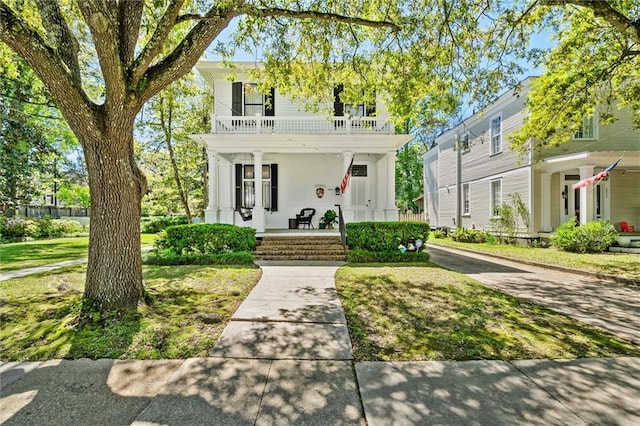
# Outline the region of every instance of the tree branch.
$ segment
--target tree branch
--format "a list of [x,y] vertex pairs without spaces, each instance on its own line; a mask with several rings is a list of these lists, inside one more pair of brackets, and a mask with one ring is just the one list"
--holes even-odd
[[118,13],[116,2],[104,2],[100,0],[84,0],[76,2],[92,34],[93,42],[97,55],[105,84],[106,100],[105,105],[109,108],[121,108],[125,103],[126,85],[125,72],[121,59],[119,45],[119,27],[117,23]]
[[131,76],[132,82],[136,87],[139,82],[147,71],[149,66],[157,55],[161,53],[164,44],[169,34],[178,21],[177,20],[180,10],[183,5],[185,0],[173,0],[167,8],[156,26],[154,33],[136,60],[133,66]]
[[50,45],[56,50],[67,67],[72,77],[77,83],[81,82],[80,70],[78,60],[79,44],[76,38],[69,28],[60,10],[57,0],[36,0],[36,2],[43,25],[47,32],[50,38]]
[[[378,21],[332,13],[308,10],[293,10],[278,8],[259,8],[248,5],[244,5],[236,9],[236,15],[247,15],[257,17],[283,17],[293,19],[308,19],[326,21],[332,21],[376,28],[390,28],[396,31],[400,30],[399,24],[389,21]],[[215,19],[215,17],[209,17],[197,14],[186,14],[180,16],[176,22],[181,22],[191,20],[200,20]]]
[[597,0],[541,0],[541,4],[548,6],[563,6],[571,4],[589,9],[591,9],[596,17],[600,17],[617,29],[623,34],[632,38],[636,43],[640,43],[640,20],[631,20],[612,6],[609,1]]
[[144,1],[130,1],[122,0],[119,4],[118,14],[119,30],[120,58],[125,68],[129,68],[132,64],[134,60],[135,49],[142,20],[142,16],[144,9]]
[[73,128],[86,127],[86,123],[94,123],[93,128],[97,128],[97,118],[95,112],[95,106],[88,98],[84,92],[80,83],[74,79],[58,52],[50,48],[42,38],[39,33],[7,6],[4,1],[0,0],[0,39],[25,60],[45,84],[49,92],[56,101],[58,107],[68,123]]

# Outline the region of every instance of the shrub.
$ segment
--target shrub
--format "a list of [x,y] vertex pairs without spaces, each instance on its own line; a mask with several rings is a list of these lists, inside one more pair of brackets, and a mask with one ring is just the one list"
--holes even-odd
[[426,243],[430,229],[429,224],[421,222],[361,222],[357,223],[346,223],[347,241],[350,249],[360,249],[375,252],[398,252],[399,245],[407,246],[411,242],[419,239]]
[[183,225],[188,223],[186,216],[169,216],[165,217],[153,218],[147,219],[143,219],[141,229],[142,233],[150,234],[154,234],[159,232],[165,229],[170,226]]
[[434,238],[438,239],[442,239],[447,237],[447,232],[441,229],[436,229],[430,232],[432,234]]
[[359,249],[350,250],[347,252],[347,260],[351,263],[391,263],[422,262],[426,262],[430,259],[428,253],[424,252],[402,252],[398,250],[391,251],[377,252]]
[[255,235],[255,229],[251,228],[225,224],[194,224],[190,225],[177,225],[166,228],[160,238],[156,239],[155,246],[158,249],[167,249],[177,255],[181,255],[193,253],[200,254],[215,254],[244,251],[253,251],[256,242]]
[[84,231],[84,227],[79,223],[73,220],[65,219],[57,219],[46,218],[42,219],[38,219],[36,222],[39,229],[39,238],[58,238],[66,235],[80,233]]
[[27,238],[37,238],[39,233],[38,226],[35,221],[31,219],[15,218],[4,218],[0,224],[0,236],[4,240],[21,240]]
[[453,240],[455,241],[467,243],[483,243],[487,241],[487,234],[485,231],[472,229],[458,228],[453,231],[450,234]]
[[565,251],[580,253],[596,253],[603,252],[616,241],[618,236],[617,232],[612,224],[603,220],[589,222],[581,226],[577,226],[576,219],[572,217],[570,220],[558,227],[551,238],[551,244]]
[[152,265],[185,265],[189,264],[204,265],[253,265],[254,257],[251,252],[237,252],[217,254],[190,254],[178,255],[170,250],[162,250],[164,251],[152,252],[145,256],[144,263]]

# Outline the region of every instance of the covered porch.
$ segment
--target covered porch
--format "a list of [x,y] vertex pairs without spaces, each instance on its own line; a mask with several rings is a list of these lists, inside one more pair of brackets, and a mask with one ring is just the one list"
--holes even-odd
[[[637,193],[640,186],[640,152],[582,152],[568,155],[548,157],[539,164],[536,195],[539,201],[539,232],[544,233],[550,232],[573,217],[583,224],[595,220],[608,220],[620,231],[620,222],[626,222],[637,227],[640,223],[640,198]],[[594,184],[575,189],[571,187],[576,183],[600,173],[622,156],[621,160],[607,177]]]
[[[207,148],[208,158],[208,204],[205,210],[205,222],[210,223],[223,223],[253,227],[260,234],[278,231],[289,232],[290,221],[305,208],[316,209],[308,229],[292,230],[305,233],[318,230],[321,218],[326,210],[337,210],[336,205],[341,205],[345,222],[366,221],[398,221],[398,210],[395,205],[395,168],[396,150],[410,139],[410,135],[356,135],[246,134],[216,134],[211,133],[190,136]],[[342,180],[351,165],[351,177],[343,194],[341,188]],[[322,230],[323,235],[330,230]]]

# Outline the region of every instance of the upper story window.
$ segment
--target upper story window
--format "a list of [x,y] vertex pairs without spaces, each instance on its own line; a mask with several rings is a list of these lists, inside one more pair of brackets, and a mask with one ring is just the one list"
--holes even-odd
[[268,94],[263,94],[259,92],[257,84],[253,83],[232,82],[232,116],[253,116],[257,114],[265,116],[275,116],[274,93],[273,87]]
[[370,104],[365,103],[357,104],[352,104],[344,103],[340,100],[340,96],[344,89],[344,85],[340,84],[334,88],[334,116],[343,116],[347,115],[355,117],[364,117],[375,116],[376,112],[376,107],[375,102]]
[[490,127],[491,149],[491,155],[496,154],[502,152],[502,118],[499,114],[498,116],[492,118],[490,122]]
[[589,117],[584,119],[582,125],[574,135],[573,138],[574,140],[591,139],[596,139],[596,125],[594,117]]

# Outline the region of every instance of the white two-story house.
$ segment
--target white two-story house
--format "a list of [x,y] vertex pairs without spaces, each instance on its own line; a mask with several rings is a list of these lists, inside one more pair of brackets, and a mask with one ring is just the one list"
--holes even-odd
[[[491,229],[491,218],[497,214],[502,203],[511,203],[511,196],[517,193],[530,213],[528,225],[520,221],[520,233],[534,238],[552,230],[576,215],[581,223],[599,219],[607,220],[617,226],[623,221],[638,228],[640,224],[640,131],[633,129],[629,111],[624,109],[615,111],[619,119],[611,125],[599,125],[597,119],[588,119],[571,141],[535,154],[529,152],[521,158],[510,149],[510,134],[521,127],[526,116],[525,101],[532,81],[531,77],[524,81],[519,89],[506,92],[492,104],[462,122],[436,139],[434,145],[423,155],[424,169],[425,207],[432,227]],[[596,184],[572,190],[572,184],[601,172],[622,156],[621,161],[608,177]]]
[[[254,67],[256,63],[237,63],[238,69],[233,71],[234,81],[227,79],[233,73],[220,62],[201,62],[195,67],[213,89],[215,101],[210,133],[190,136],[207,148],[208,157],[208,205],[205,211],[205,221],[209,223],[223,223],[254,227],[258,231],[289,228],[291,219],[305,207],[317,210],[311,224],[317,229],[320,217],[328,209],[337,210],[336,204],[341,205],[345,222],[364,221],[391,221],[399,219],[395,204],[395,150],[410,140],[410,135],[395,134],[393,124],[381,101],[371,105],[350,105],[341,103],[339,96],[343,86],[328,88],[334,99],[332,116],[308,113],[302,102],[297,102],[275,90],[263,95],[246,71]],[[343,194],[340,185],[351,164],[351,177]]]

